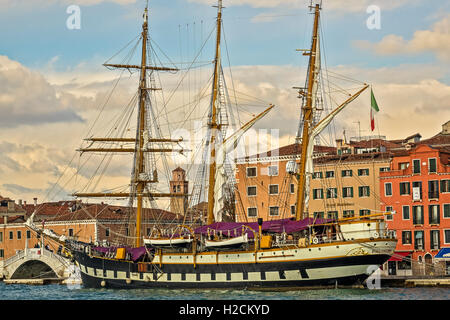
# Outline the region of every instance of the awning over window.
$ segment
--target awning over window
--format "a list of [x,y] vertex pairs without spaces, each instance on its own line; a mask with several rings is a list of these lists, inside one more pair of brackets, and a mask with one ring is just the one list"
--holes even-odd
[[436,258],[446,259],[450,259],[450,248],[442,248],[435,257]]
[[405,252],[394,252],[394,253],[388,261],[402,261],[404,257],[408,256],[411,252],[409,251]]

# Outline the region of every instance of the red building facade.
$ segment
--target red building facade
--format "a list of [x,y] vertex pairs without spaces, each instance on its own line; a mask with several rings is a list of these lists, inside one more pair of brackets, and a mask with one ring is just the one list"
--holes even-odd
[[[445,273],[448,268],[445,262],[435,260],[434,258],[441,248],[450,247],[450,149],[444,145],[428,144],[424,141],[408,150],[394,154],[391,162],[390,171],[380,173],[380,187],[381,209],[393,213],[386,218],[390,230],[395,230],[398,240],[396,254],[388,263],[389,274],[407,273],[403,275],[429,275]],[[404,259],[398,258],[405,255]]]

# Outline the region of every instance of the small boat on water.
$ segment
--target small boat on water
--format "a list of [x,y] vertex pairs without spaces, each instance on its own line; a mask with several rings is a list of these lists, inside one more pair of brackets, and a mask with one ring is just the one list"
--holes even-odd
[[248,244],[248,238],[247,234],[243,234],[243,235],[235,237],[230,238],[218,239],[217,240],[213,239],[211,240],[205,239],[204,244],[205,249],[213,250],[228,249],[239,248],[246,244]]
[[168,238],[152,238],[148,239],[144,238],[143,240],[145,245],[150,247],[159,248],[180,248],[184,247],[185,248],[193,242],[193,238],[187,237],[172,237]]

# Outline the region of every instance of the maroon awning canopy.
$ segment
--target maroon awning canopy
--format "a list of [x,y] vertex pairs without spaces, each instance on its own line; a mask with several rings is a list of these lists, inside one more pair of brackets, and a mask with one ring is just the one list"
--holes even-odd
[[411,252],[412,251],[408,251],[406,252],[394,252],[394,253],[388,261],[402,261],[404,257],[408,256]]

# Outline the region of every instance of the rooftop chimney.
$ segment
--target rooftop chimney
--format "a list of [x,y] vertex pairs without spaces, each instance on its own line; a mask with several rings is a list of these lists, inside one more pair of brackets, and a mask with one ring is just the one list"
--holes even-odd
[[34,205],[37,206],[37,197],[33,198],[34,201]]

